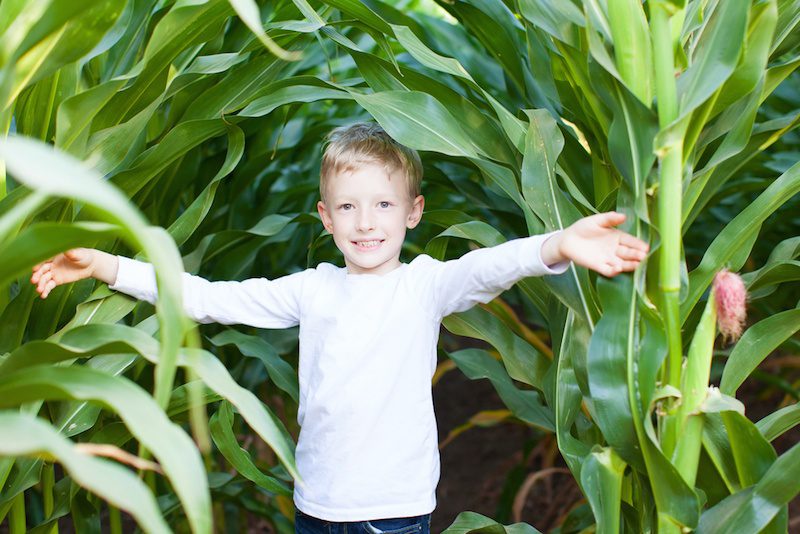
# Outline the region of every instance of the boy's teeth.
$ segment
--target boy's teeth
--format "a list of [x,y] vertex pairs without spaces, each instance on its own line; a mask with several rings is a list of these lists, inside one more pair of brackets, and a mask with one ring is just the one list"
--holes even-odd
[[381,242],[377,240],[373,240],[371,241],[360,241],[356,243],[360,246],[367,247],[377,246]]

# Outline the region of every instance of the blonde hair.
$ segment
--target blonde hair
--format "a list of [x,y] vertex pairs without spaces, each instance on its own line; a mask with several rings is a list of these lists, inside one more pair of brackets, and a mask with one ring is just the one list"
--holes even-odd
[[320,180],[320,194],[324,203],[327,183],[332,176],[341,172],[350,172],[362,164],[371,163],[383,164],[389,172],[400,170],[406,181],[409,194],[412,199],[421,194],[422,165],[418,153],[414,150],[402,145],[393,139],[377,123],[356,123],[351,125],[336,128],[327,135],[321,167]]

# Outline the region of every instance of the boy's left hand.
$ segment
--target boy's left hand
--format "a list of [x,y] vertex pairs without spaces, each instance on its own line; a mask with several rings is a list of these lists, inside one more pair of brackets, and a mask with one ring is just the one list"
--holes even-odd
[[567,260],[596,271],[605,276],[612,277],[620,273],[634,270],[646,255],[650,246],[643,241],[614,227],[624,222],[626,215],[615,212],[607,212],[582,218],[561,232],[546,240],[541,249],[542,260],[549,266]]

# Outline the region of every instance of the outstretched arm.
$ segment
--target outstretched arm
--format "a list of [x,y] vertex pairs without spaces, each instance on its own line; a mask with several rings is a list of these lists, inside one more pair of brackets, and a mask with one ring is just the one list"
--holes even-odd
[[543,262],[548,266],[565,261],[570,261],[593,270],[605,276],[611,277],[620,273],[634,270],[646,256],[650,245],[635,237],[614,227],[625,221],[625,214],[614,212],[605,212],[580,219],[563,231],[553,235],[543,243],[541,253]]
[[441,318],[454,312],[463,311],[480,302],[487,302],[524,277],[563,273],[568,267],[570,262],[592,269],[606,276],[614,276],[624,271],[632,271],[646,255],[649,248],[646,243],[614,227],[625,220],[625,214],[610,212],[591,216],[581,219],[565,229],[547,234],[512,240],[497,246],[480,249],[468,253],[456,260],[430,263],[430,276],[423,293],[431,295],[433,307]]
[[[243,324],[265,328],[284,328],[297,325],[299,321],[302,288],[309,270],[271,280],[264,278],[253,278],[242,281],[226,281],[212,282],[198,276],[182,273],[183,291],[183,306],[188,316],[200,323]],[[42,298],[46,298],[53,289],[60,285],[92,277],[109,284],[109,288],[156,305],[158,294],[155,272],[151,264],[91,249],[72,249],[34,267],[31,281]]]

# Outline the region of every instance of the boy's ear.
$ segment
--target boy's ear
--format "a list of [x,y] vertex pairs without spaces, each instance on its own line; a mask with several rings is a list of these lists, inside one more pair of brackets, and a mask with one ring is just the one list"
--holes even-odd
[[418,195],[413,201],[411,210],[408,216],[407,223],[407,228],[412,229],[416,227],[419,223],[422,217],[424,208],[424,196]]
[[323,201],[318,201],[317,205],[317,209],[325,229],[332,234],[333,232],[333,225],[331,217],[326,205]]

